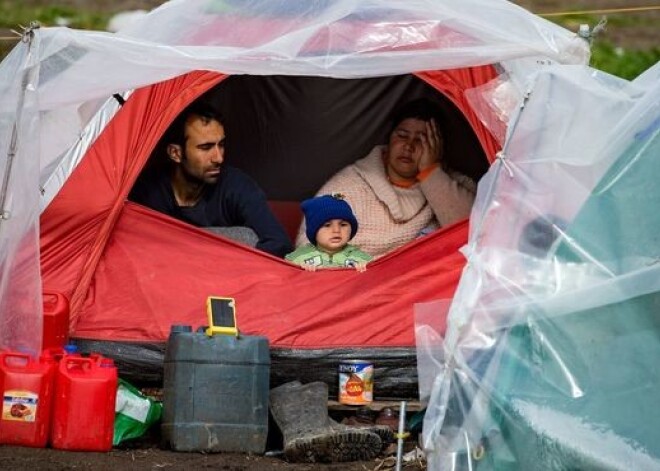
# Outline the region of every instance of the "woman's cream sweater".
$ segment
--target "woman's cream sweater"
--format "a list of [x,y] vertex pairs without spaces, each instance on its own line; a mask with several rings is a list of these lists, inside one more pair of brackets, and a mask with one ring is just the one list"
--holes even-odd
[[[364,158],[341,170],[322,186],[317,195],[341,193],[352,207],[359,224],[357,235],[350,243],[376,258],[418,237],[423,231],[436,229],[468,217],[474,200],[476,186],[472,180],[460,174],[450,176],[438,167],[422,181],[408,188],[393,186],[388,180],[383,159],[384,146],[377,146]],[[307,243],[303,222],[298,235],[296,245]]]

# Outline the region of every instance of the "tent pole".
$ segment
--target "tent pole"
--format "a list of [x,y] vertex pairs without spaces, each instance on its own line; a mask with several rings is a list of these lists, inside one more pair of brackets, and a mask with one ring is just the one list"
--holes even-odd
[[[501,151],[497,153],[496,160],[499,164],[495,172],[497,172],[492,182],[497,182],[499,179],[503,169],[506,170],[510,178],[514,178],[514,174],[507,160],[507,153],[511,137],[513,134],[516,128],[526,104],[530,97],[532,92],[531,88],[528,88],[526,92],[524,93],[520,104],[516,110],[516,114],[511,119],[511,124],[507,128],[507,130],[504,145]],[[479,239],[486,214],[482,212],[482,214],[475,231],[476,239]],[[495,189],[494,183],[489,189],[486,200],[490,200]]]
[[14,158],[16,154],[17,128],[17,124],[14,123],[11,137],[10,146],[7,155],[7,160],[6,169],[0,191],[0,228],[3,221],[10,219],[11,215],[9,210],[5,208],[9,182],[12,170]]
[[[16,115],[13,125],[9,148],[7,155],[7,162],[5,171],[0,189],[0,230],[3,222],[11,218],[11,213],[6,207],[7,194],[15,157],[17,152],[18,138],[18,127],[22,117],[22,111],[25,99],[26,89],[34,71],[34,67],[28,67],[24,70],[21,82],[21,92],[18,101]],[[34,36],[34,30],[40,27],[39,23],[33,21],[28,28],[23,28],[23,33],[21,36],[21,42],[27,44],[28,50],[26,65],[30,62],[31,47]]]

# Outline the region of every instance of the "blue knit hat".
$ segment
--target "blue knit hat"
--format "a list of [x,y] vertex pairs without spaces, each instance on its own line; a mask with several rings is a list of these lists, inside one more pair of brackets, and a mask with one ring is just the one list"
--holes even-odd
[[338,194],[320,196],[305,200],[301,204],[301,208],[305,216],[307,237],[312,244],[316,245],[316,234],[323,224],[333,219],[340,219],[349,222],[351,226],[351,234],[349,240],[353,238],[357,232],[358,228],[358,223],[349,204],[344,200],[342,195]]

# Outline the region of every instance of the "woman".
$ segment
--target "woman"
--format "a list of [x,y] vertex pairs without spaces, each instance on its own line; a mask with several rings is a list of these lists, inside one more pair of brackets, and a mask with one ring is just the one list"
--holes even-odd
[[[439,128],[441,113],[437,105],[423,98],[405,104],[394,115],[388,145],[377,146],[365,157],[341,170],[322,186],[316,195],[341,193],[353,209],[360,226],[360,231],[353,240],[353,244],[376,258],[418,237],[438,228],[461,220],[469,216],[476,192],[476,183],[466,176],[444,169],[442,165],[443,141]],[[304,227],[300,229],[296,245],[304,243]]]

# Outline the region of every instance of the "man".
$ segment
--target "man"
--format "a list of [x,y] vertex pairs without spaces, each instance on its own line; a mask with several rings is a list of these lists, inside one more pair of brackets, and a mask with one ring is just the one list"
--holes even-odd
[[198,227],[221,227],[240,226],[252,229],[258,238],[256,248],[280,257],[291,251],[291,245],[287,235],[268,207],[265,194],[252,179],[238,169],[223,164],[225,153],[225,131],[221,117],[214,109],[204,103],[193,103],[178,116],[167,131],[162,142],[168,165],[164,169],[162,165],[152,165],[140,175],[129,196],[130,200]]

